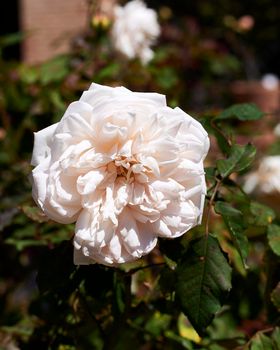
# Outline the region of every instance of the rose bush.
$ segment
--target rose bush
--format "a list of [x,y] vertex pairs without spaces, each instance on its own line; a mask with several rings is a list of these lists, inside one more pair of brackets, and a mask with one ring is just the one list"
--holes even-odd
[[115,18],[113,23],[112,34],[112,41],[115,49],[130,59],[138,57],[144,65],[153,58],[153,52],[150,47],[154,42],[160,33],[160,27],[157,20],[157,13],[152,9],[148,9],[142,1],[138,0],[130,1],[124,6],[115,6],[114,13]]
[[74,243],[75,249],[74,259],[76,264],[88,264],[94,262],[110,265],[122,263],[136,259],[150,252],[156,245],[158,236],[169,238],[178,237],[196,225],[201,221],[206,190],[203,163],[209,147],[208,135],[199,122],[178,108],[172,109],[166,105],[165,96],[154,93],[135,93],[123,87],[114,88],[93,84],[89,90],[84,92],[79,101],[74,102],[69,106],[60,122],[35,133],[35,140],[32,160],[33,170],[33,197],[41,209],[52,219],[61,223],[76,223]]

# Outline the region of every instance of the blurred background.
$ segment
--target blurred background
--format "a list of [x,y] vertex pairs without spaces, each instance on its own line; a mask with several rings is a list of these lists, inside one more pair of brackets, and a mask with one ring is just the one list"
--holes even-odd
[[[272,0],[258,0],[257,6],[252,6],[251,1],[237,2],[222,0],[210,5],[208,1],[202,0],[194,4],[188,2],[148,0],[147,5],[157,10],[161,28],[161,35],[154,48],[159,48],[155,63],[168,65],[169,69],[164,70],[162,80],[166,79],[166,83],[175,86],[178,75],[188,84],[187,99],[191,107],[197,108],[211,104],[222,105],[227,94],[234,100],[257,99],[260,104],[272,111],[279,108],[278,92],[267,92],[265,87],[271,83],[268,90],[276,90],[275,85],[280,73],[277,57],[279,57],[279,23],[280,11],[277,2]],[[60,54],[73,53],[73,48],[82,43],[89,31],[94,16],[104,15],[111,19],[116,0],[102,0],[98,1],[84,0],[57,1],[51,0],[40,2],[33,0],[14,0],[0,6],[2,17],[0,34],[4,36],[13,33],[14,35],[2,39],[1,51],[3,60],[19,61],[30,66],[44,62]],[[261,84],[262,79],[269,73],[268,84]],[[165,54],[165,60],[161,57]],[[217,83],[214,89],[213,83]]]
[[[102,342],[95,333],[87,339],[88,329],[83,323],[76,335],[82,346],[73,345],[69,316],[76,304],[71,289],[68,300],[62,303],[60,316],[57,315],[57,301],[51,300],[48,294],[40,298],[35,280],[39,266],[44,266],[45,253],[73,237],[73,226],[51,223],[35,206],[31,197],[30,172],[30,160],[33,144],[33,133],[59,120],[70,102],[77,100],[92,82],[114,86],[123,85],[135,91],[155,91],[165,94],[170,107],[179,106],[198,119],[219,114],[224,108],[237,103],[254,103],[265,113],[265,117],[255,122],[230,121],[226,128],[240,143],[252,142],[257,148],[257,159],[249,173],[238,180],[242,187],[248,181],[247,188],[254,198],[276,211],[272,216],[279,219],[280,209],[278,176],[280,182],[280,161],[278,157],[272,165],[261,166],[263,158],[280,156],[280,90],[279,86],[280,64],[280,6],[277,0],[236,1],[228,0],[207,1],[146,0],[147,7],[155,9],[160,26],[160,34],[152,46],[153,59],[145,65],[137,57],[129,59],[115,49],[111,37],[115,4],[125,5],[126,1],[108,0],[11,0],[0,3],[0,171],[0,349],[102,349]],[[237,271],[233,279],[240,288],[232,290],[230,300],[232,313],[221,317],[209,331],[210,338],[232,335],[249,337],[268,324],[263,315],[265,291],[261,288],[264,268],[262,263],[266,248],[260,233],[260,239],[253,237],[250,260],[253,268],[247,273],[236,261]],[[199,344],[199,338],[188,322],[180,315],[179,328],[174,320],[147,314],[147,327],[153,330],[142,341],[140,349],[178,349],[173,345],[157,345],[167,328],[176,329],[176,335]],[[155,275],[139,276],[136,289],[139,297],[151,287]],[[207,165],[211,164],[222,155],[213,137]],[[102,278],[97,268],[89,267],[83,271],[84,276]],[[102,291],[96,290],[89,282],[85,288],[102,300]],[[274,177],[275,185],[270,191],[263,184],[271,181],[270,175]],[[67,321],[68,327],[57,334],[53,331]],[[72,271],[68,266],[62,273],[66,280]],[[252,185],[249,174],[257,174],[257,183]],[[219,347],[206,347],[215,350],[236,348],[235,347]],[[180,348],[195,349],[199,346],[188,344]],[[126,344],[117,349],[131,349],[128,339]],[[54,269],[61,264],[54,260]],[[236,259],[232,250],[231,259]],[[48,281],[40,282],[44,287]]]

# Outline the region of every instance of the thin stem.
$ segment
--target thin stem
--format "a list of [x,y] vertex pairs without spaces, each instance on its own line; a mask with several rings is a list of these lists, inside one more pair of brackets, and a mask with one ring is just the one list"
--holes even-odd
[[211,212],[212,206],[213,206],[216,195],[222,182],[222,179],[216,179],[216,184],[213,192],[208,204],[207,212],[206,217],[205,232],[207,238],[209,234],[209,224]]
[[132,269],[126,273],[129,275],[131,275],[141,270],[143,270],[149,268],[157,267],[166,265],[166,263],[164,262],[160,263],[156,263],[143,266]]
[[213,119],[210,122],[211,126],[227,141],[229,146],[231,147],[232,146],[232,142],[222,130],[218,127]]
[[247,343],[243,345],[243,347],[247,346],[247,347],[251,344],[254,339],[256,335],[263,333],[269,333],[273,331],[274,329],[274,327],[269,327],[269,328],[262,330],[256,332]]

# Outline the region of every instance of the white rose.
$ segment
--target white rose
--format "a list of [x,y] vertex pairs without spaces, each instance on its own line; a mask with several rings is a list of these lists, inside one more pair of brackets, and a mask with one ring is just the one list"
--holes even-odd
[[93,84],[89,90],[84,92],[80,100],[70,104],[60,122],[36,133],[32,160],[33,170],[33,197],[41,209],[52,219],[61,223],[76,223],[74,242],[74,260],[76,264],[89,264],[95,262],[107,265],[115,265],[137,259],[151,251],[156,245],[158,236],[168,238],[178,237],[201,222],[206,190],[203,162],[209,147],[209,138],[201,124],[178,108],[172,109],[166,105],[165,96],[155,93],[135,93],[123,87],[114,88]]
[[264,88],[268,90],[276,90],[278,88],[279,84],[279,80],[277,76],[273,74],[269,73],[271,74],[265,74],[261,79],[261,83],[263,87]]
[[244,189],[246,193],[251,193],[255,191],[264,194],[280,193],[280,156],[267,156],[262,159],[257,170],[257,171],[251,173],[246,176],[244,185]]
[[157,20],[157,15],[155,11],[147,8],[143,2],[139,0],[134,0],[127,3],[124,7],[118,6],[115,7],[114,12],[115,18],[112,29],[112,41],[115,49],[125,55],[130,59],[138,57],[142,62],[144,64],[148,63],[153,57],[153,52],[150,48],[160,33],[160,27]]
[[280,137],[280,122],[279,125],[278,123],[274,129],[274,134],[278,137]]

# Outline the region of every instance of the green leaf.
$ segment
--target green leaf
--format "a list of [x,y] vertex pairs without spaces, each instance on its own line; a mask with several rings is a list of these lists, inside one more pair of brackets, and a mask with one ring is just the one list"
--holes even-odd
[[61,95],[59,91],[55,90],[53,90],[49,92],[49,97],[50,101],[58,111],[61,111],[61,113],[66,109],[65,104]]
[[267,237],[268,235],[268,241],[269,245],[272,250],[276,255],[280,256],[280,226],[274,224],[270,224],[272,225],[268,226]]
[[23,206],[19,208],[22,210],[24,214],[32,220],[41,223],[46,222],[50,220],[43,212],[43,211],[38,208],[39,207],[23,205]]
[[218,241],[215,237],[208,235],[207,237],[203,237],[191,242],[189,248],[183,256],[177,267],[177,282],[175,288],[177,297],[182,309],[198,333],[202,333],[211,322],[216,313],[220,310],[224,294],[231,289],[231,268],[228,264],[227,260],[220,248]]
[[173,68],[167,67],[162,67],[159,72],[158,76],[156,77],[156,81],[159,86],[164,89],[169,89],[174,88],[178,81],[178,76],[177,78],[176,72]]
[[209,60],[209,70],[214,74],[223,76],[227,74],[231,71],[231,72],[235,72],[239,71],[240,63],[240,62],[235,56],[228,54],[227,55],[223,55],[215,56],[215,58]]
[[279,312],[280,310],[280,282],[279,282],[272,292],[271,295],[271,300],[273,304]]
[[222,112],[215,118],[220,120],[232,118],[236,118],[239,120],[244,121],[257,120],[261,119],[264,115],[264,114],[255,104],[251,103],[245,103],[243,104],[236,104],[222,111]]
[[42,85],[46,85],[53,82],[58,82],[64,79],[69,72],[69,57],[64,55],[62,55],[54,58],[47,62],[42,64],[40,67],[40,78]]
[[163,314],[158,311],[156,311],[152,316],[146,323],[144,328],[155,337],[159,336],[166,330],[168,330],[170,324],[171,318],[171,316],[166,314]]
[[215,120],[214,118],[205,116],[207,117],[202,117],[200,120],[203,126],[207,131],[209,134],[213,134],[215,137],[217,141],[219,147],[223,154],[229,155],[231,147],[229,142],[230,136],[226,133],[224,129],[222,131],[221,129],[217,124],[216,126]]
[[183,349],[192,350],[193,350],[192,342],[191,341],[180,336],[176,334],[176,333],[169,329],[170,330],[165,331],[164,336],[168,339],[170,339],[176,343],[180,344],[183,348]]
[[34,246],[43,246],[47,244],[45,243],[47,242],[33,239],[28,239],[20,240],[16,238],[9,238],[5,240],[6,245],[7,244],[14,245],[18,251],[21,251],[27,248]]
[[264,334],[260,332],[258,332],[252,339],[251,343],[250,350],[276,350],[273,345],[273,341],[267,336]]
[[250,203],[250,211],[252,215],[253,213],[254,218],[253,222],[249,222],[252,224],[259,226],[268,226],[275,218],[275,212],[269,207],[263,204],[258,203],[259,202],[254,202],[254,201]]
[[120,70],[120,65],[117,63],[113,63],[106,66],[106,67],[102,69],[95,75],[95,79],[94,80],[98,82],[103,82],[103,80],[107,78],[111,78],[117,75]]
[[19,66],[18,71],[20,75],[21,80],[26,84],[32,84],[36,82],[38,80],[39,76],[39,71],[37,67],[33,67],[22,64],[23,65]]
[[275,349],[280,349],[280,328],[278,327],[276,327],[273,332],[272,334],[272,338],[275,346]]
[[215,211],[222,216],[225,223],[231,235],[234,244],[242,260],[244,267],[247,268],[246,260],[248,255],[249,245],[247,237],[244,232],[245,228],[242,212],[234,208],[229,204],[225,202],[217,201],[215,207]]
[[218,160],[217,163],[217,167],[219,172],[222,177],[226,177],[230,175],[230,174],[234,172],[238,172],[246,169],[251,164],[254,159],[256,153],[256,149],[253,145],[249,144],[248,144],[244,146],[238,145],[234,145],[231,149],[231,151],[228,158],[226,159]]
[[25,38],[26,34],[21,32],[16,32],[14,33],[10,33],[0,37],[0,47],[3,48],[5,47],[14,45],[19,43]]
[[216,168],[214,167],[206,167],[205,170],[205,174],[207,181],[211,182],[215,182],[216,178]]

